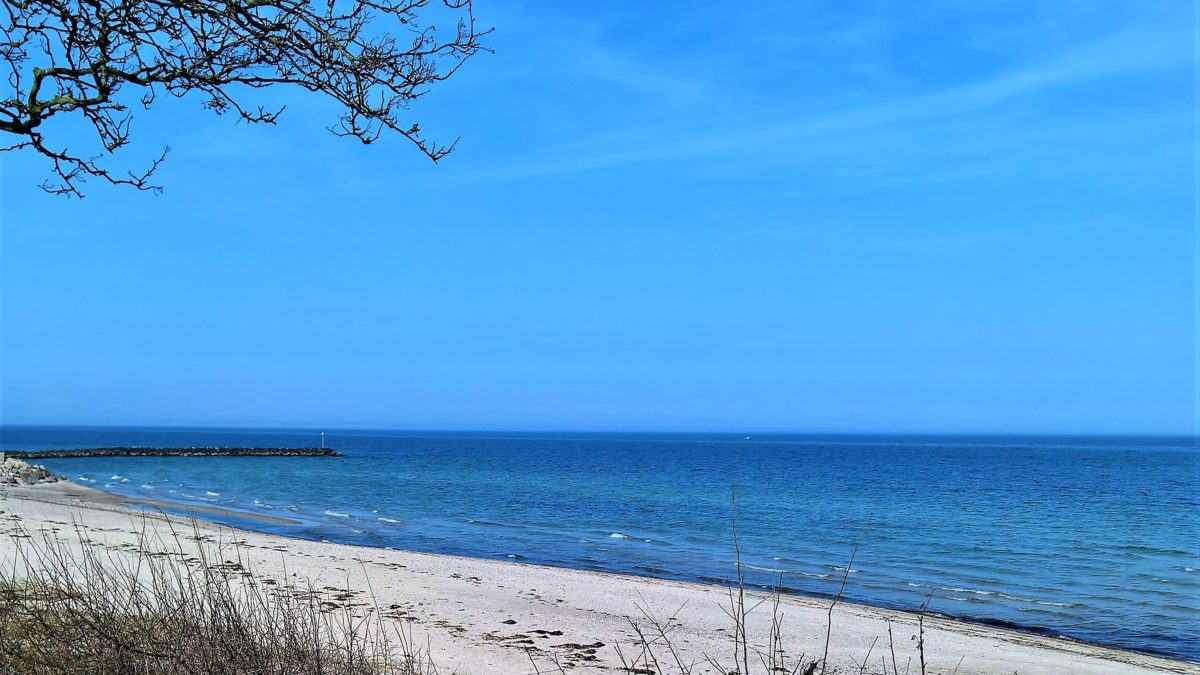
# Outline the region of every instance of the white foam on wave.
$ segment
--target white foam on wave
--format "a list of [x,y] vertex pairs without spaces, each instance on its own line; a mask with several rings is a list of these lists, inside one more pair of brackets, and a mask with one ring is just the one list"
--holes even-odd
[[94,479],[92,479],[82,475],[80,475],[76,477],[78,480],[95,483],[97,481]]
[[115,474],[110,477],[110,480],[127,480],[126,478],[118,474]]
[[974,589],[949,587],[950,588],[941,587],[942,590],[959,593],[968,593],[982,595],[992,595],[996,593],[993,591],[987,591]]
[[1035,600],[1028,598],[1017,596],[1010,595],[1002,592],[998,592],[997,595],[999,597],[1020,602],[1036,602]]
[[217,492],[210,491],[206,491],[205,495],[214,497],[216,496],[220,496],[221,493]]
[[156,486],[149,484],[142,484],[141,486],[142,488],[151,490],[156,489]]
[[614,532],[609,535],[610,538],[617,539],[628,539],[629,536],[618,532]]
[[762,571],[768,572],[779,573],[791,573],[792,570],[781,569],[754,565],[747,563],[743,563],[742,566],[746,568]]
[[342,513],[329,510],[325,510],[324,514],[328,516],[342,518],[350,518],[349,514]]
[[396,519],[389,518],[383,517],[378,517],[378,521],[382,522],[391,523],[399,523],[400,521]]
[[259,499],[255,498],[254,501],[255,506],[266,509],[274,509],[275,507],[269,503],[263,502]]

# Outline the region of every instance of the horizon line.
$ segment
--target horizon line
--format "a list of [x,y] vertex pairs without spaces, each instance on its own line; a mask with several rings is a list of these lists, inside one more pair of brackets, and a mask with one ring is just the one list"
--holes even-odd
[[790,430],[639,428],[616,429],[612,428],[514,428],[476,427],[395,427],[370,425],[334,426],[243,424],[220,425],[208,424],[166,424],[158,423],[136,424],[88,423],[79,424],[63,423],[0,423],[0,430],[21,428],[32,429],[131,429],[173,431],[243,431],[336,433],[341,432],[349,434],[368,432],[462,434],[649,434],[777,436],[847,436],[880,437],[930,436],[935,437],[1039,437],[1047,438],[1068,437],[1189,439],[1200,442],[1200,432],[1130,431],[1120,432],[1076,431],[926,430],[842,430],[826,429]]

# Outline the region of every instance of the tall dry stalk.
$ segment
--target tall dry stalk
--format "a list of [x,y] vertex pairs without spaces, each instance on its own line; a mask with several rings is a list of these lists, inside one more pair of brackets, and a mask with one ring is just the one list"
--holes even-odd
[[44,531],[35,536],[20,528],[13,535],[18,550],[11,569],[0,570],[0,673],[46,674],[71,673],[131,674],[238,673],[253,675],[429,675],[437,671],[413,643],[410,631],[384,620],[376,606],[364,611],[326,591],[269,582],[255,575],[242,548],[212,542],[194,526],[190,535],[172,529],[167,541],[155,535],[143,524],[135,544],[115,547],[94,540],[76,524],[75,545]]

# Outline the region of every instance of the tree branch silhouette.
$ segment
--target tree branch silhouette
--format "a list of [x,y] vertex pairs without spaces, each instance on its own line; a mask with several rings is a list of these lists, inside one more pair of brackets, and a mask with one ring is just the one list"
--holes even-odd
[[[0,131],[10,135],[0,151],[31,150],[49,159],[53,176],[41,185],[47,192],[83,197],[79,186],[89,178],[161,193],[151,179],[170,148],[140,171],[116,171],[100,161],[130,142],[133,105],[149,109],[159,95],[204,97],[204,106],[219,115],[232,113],[244,122],[274,124],[282,112],[246,101],[259,88],[291,85],[335,101],[341,110],[329,131],[371,144],[386,130],[402,134],[435,163],[453,150],[457,140],[444,145],[424,138],[418,124],[400,118],[431,86],[452,76],[469,58],[485,48],[479,40],[491,31],[478,29],[470,0],[398,0],[2,0],[0,58],[7,68],[8,91],[0,94]],[[81,117],[91,127],[102,151],[90,155],[57,145],[45,124],[53,118]],[[433,14],[452,22],[454,29],[438,30]]]

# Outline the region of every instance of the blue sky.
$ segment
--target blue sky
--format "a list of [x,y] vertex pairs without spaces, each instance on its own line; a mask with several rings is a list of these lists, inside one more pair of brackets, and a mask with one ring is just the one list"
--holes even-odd
[[477,429],[1195,433],[1197,421],[1196,18],[1189,2],[934,2],[578,3],[477,0],[478,19],[497,28],[484,54],[410,111],[431,137],[461,140],[457,152],[435,166],[397,137],[368,147],[327,134],[333,108],[292,91],[269,96],[289,106],[277,127],[247,127],[202,111],[199,100],[165,101],[135,116],[136,143],[113,160],[133,167],[167,143],[174,149],[160,173],[162,197],[89,183],[85,201],[49,197],[36,189],[47,168],[37,157],[5,153],[2,163],[2,363],[0,421],[7,423],[356,426]]

